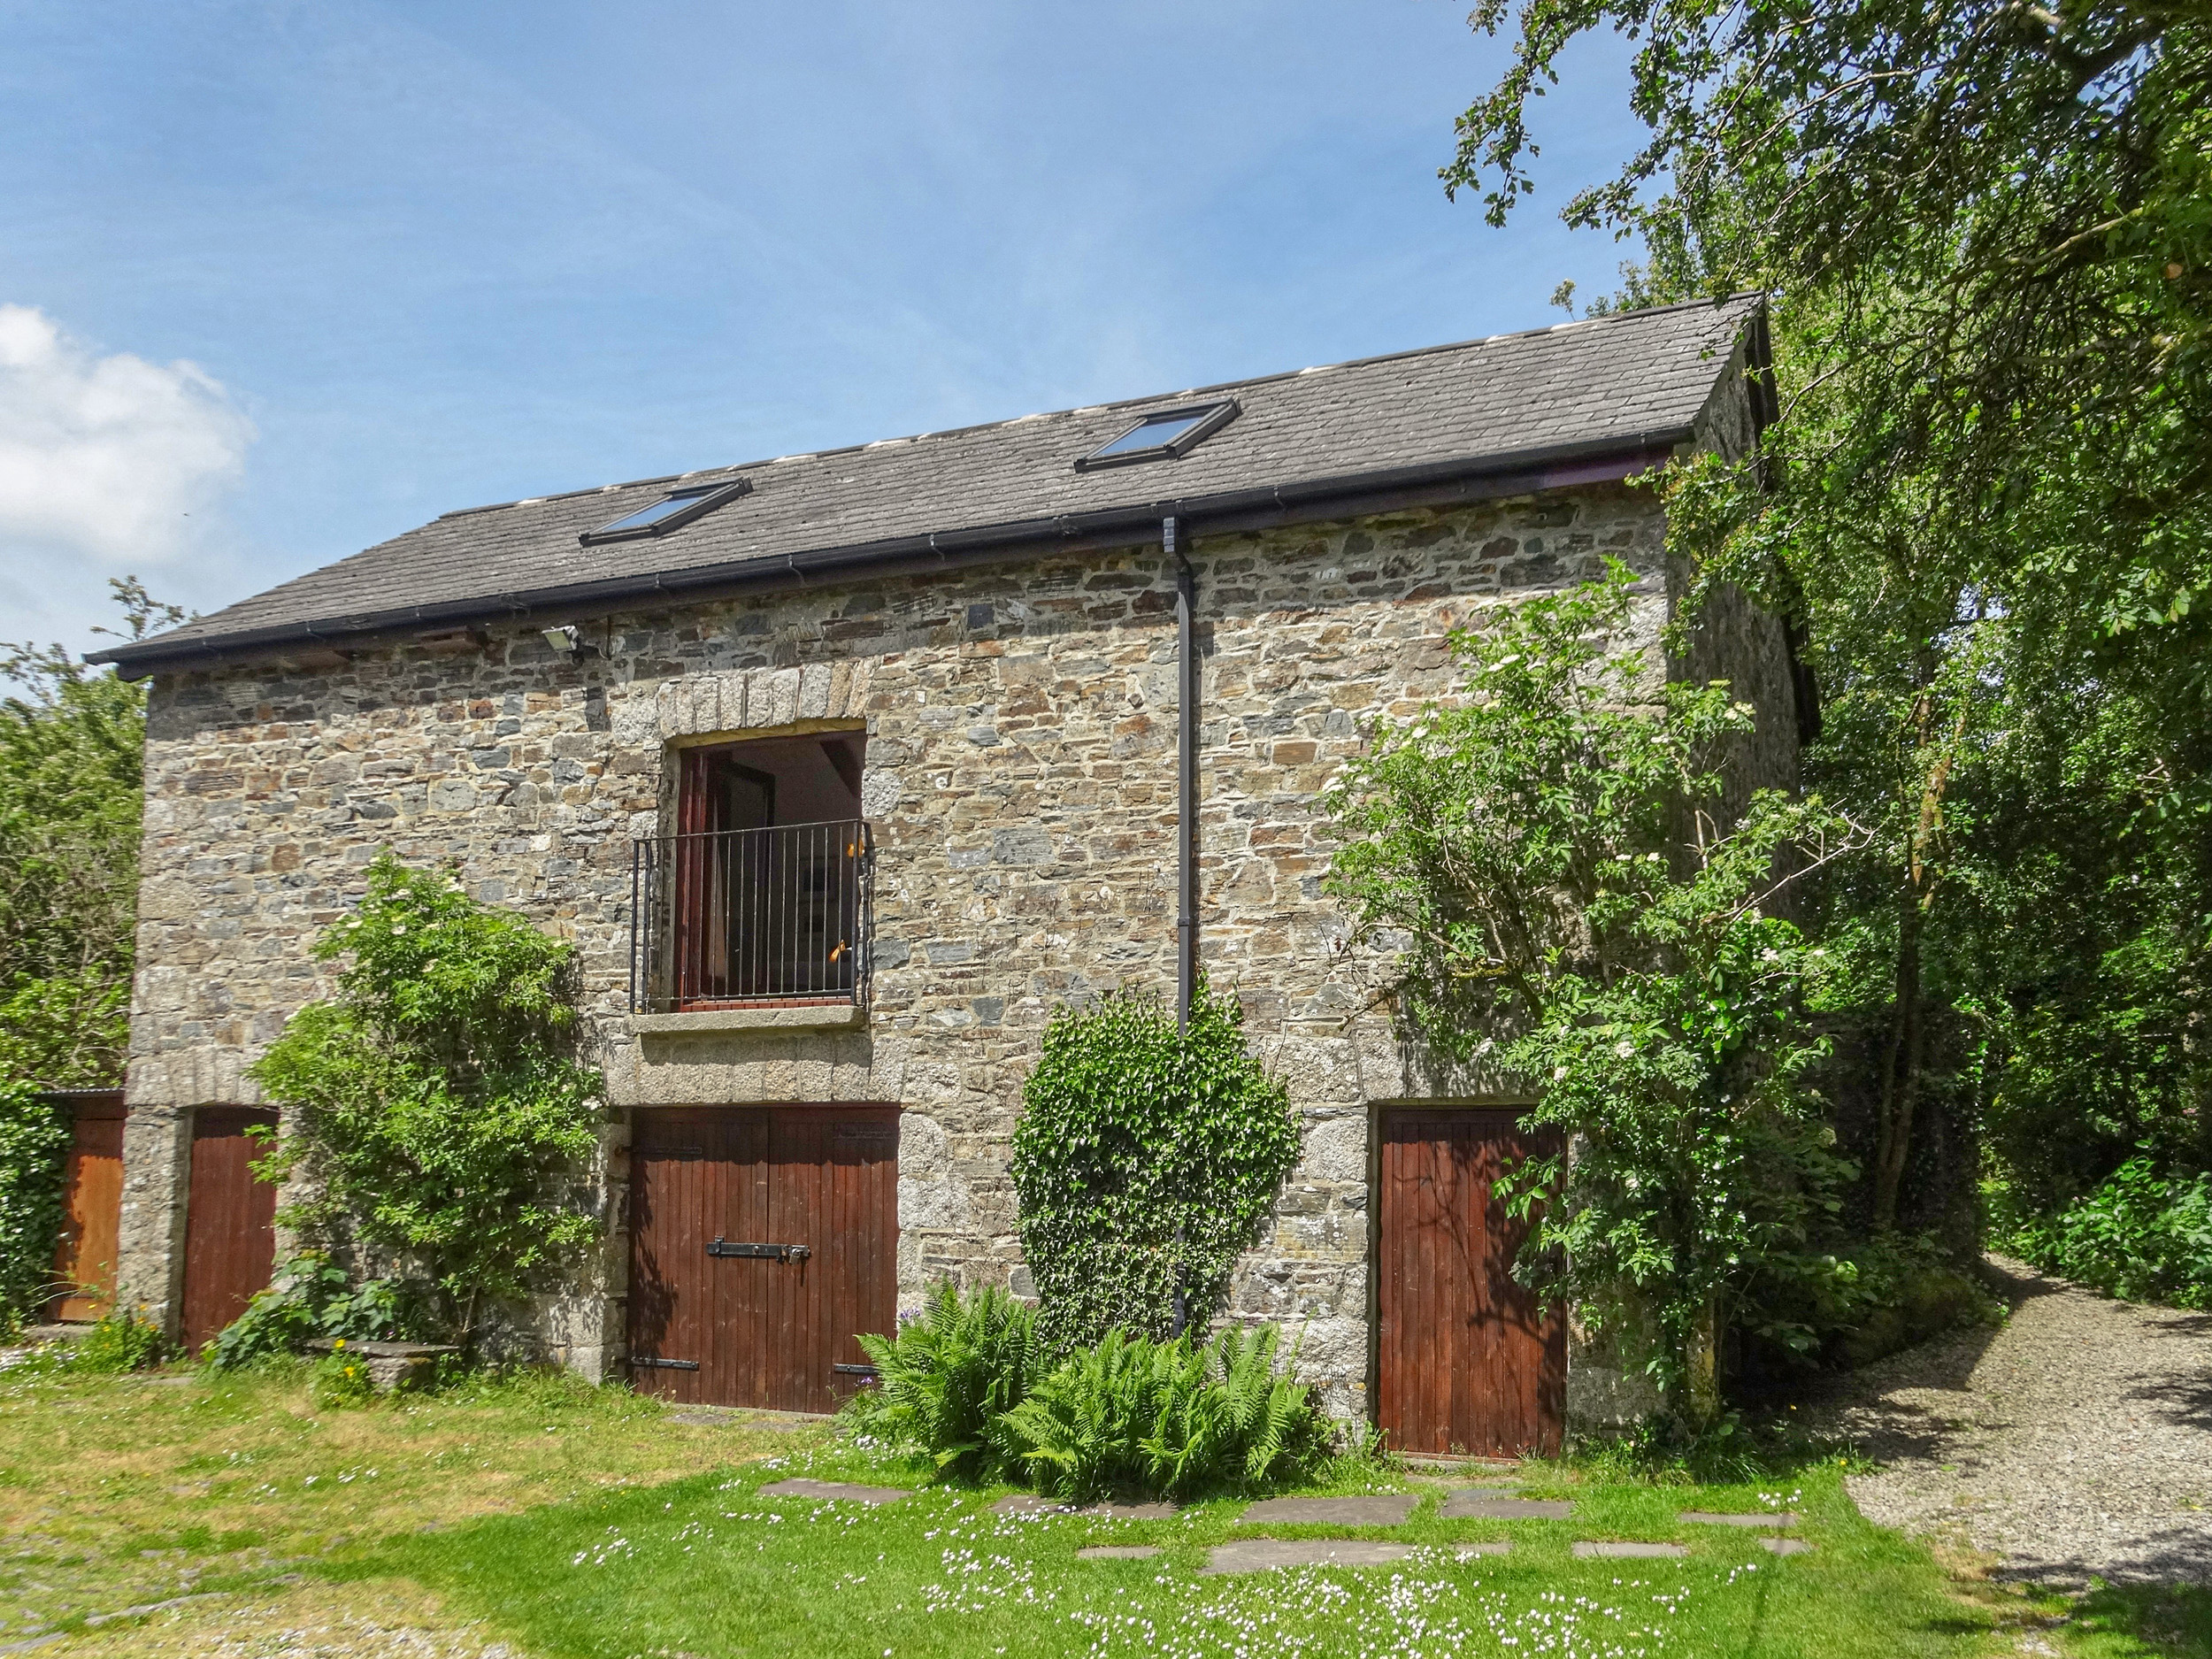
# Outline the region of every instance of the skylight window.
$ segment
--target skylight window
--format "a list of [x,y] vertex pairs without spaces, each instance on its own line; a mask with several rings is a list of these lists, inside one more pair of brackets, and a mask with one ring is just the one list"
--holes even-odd
[[585,544],[662,535],[694,520],[719,505],[749,490],[749,482],[741,479],[718,484],[687,487],[670,491],[660,499],[579,537]]
[[1176,458],[1188,452],[1237,415],[1240,407],[1233,399],[1225,402],[1157,411],[1149,413],[1098,449],[1075,460],[1075,470],[1083,471],[1158,459]]

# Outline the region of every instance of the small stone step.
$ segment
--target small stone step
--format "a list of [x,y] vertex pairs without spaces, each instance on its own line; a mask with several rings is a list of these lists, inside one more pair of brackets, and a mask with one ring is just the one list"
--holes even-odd
[[1335,1565],[1352,1566],[1381,1564],[1402,1560],[1412,1553],[1412,1546],[1376,1540],[1255,1539],[1240,1540],[1213,1548],[1204,1573],[1216,1575],[1239,1573],[1308,1565]]
[[1494,1519],[1567,1519],[1571,1515],[1572,1502],[1508,1498],[1476,1488],[1466,1488],[1449,1494],[1440,1509],[1440,1517],[1446,1519],[1473,1518]]
[[1801,1539],[1779,1537],[1765,1537],[1759,1540],[1763,1548],[1778,1555],[1791,1555],[1810,1551],[1813,1547],[1809,1542]]
[[1080,1548],[1075,1553],[1078,1560],[1132,1559],[1148,1559],[1157,1555],[1162,1552],[1157,1546],[1093,1546]]
[[1571,1545],[1572,1555],[1578,1558],[1674,1559],[1686,1557],[1688,1551],[1685,1546],[1668,1543],[1619,1541],[1577,1541]]
[[835,1482],[826,1482],[803,1479],[791,1479],[760,1487],[761,1495],[777,1497],[789,1496],[820,1502],[855,1502],[877,1507],[895,1502],[910,1495],[908,1490]]
[[1418,1499],[1412,1494],[1325,1498],[1279,1498],[1263,1501],[1248,1506],[1239,1518],[1242,1524],[1267,1523],[1352,1526],[1402,1525],[1408,1520]]
[[1740,1513],[1687,1511],[1679,1513],[1678,1519],[1681,1524],[1718,1525],[1753,1528],[1763,1527],[1781,1528],[1794,1526],[1801,1517],[1793,1512]]

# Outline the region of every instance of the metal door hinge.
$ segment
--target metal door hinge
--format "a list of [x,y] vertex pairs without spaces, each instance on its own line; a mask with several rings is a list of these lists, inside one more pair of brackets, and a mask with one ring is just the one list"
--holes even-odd
[[638,1356],[630,1356],[627,1363],[633,1366],[696,1371],[701,1369],[700,1363],[696,1361]]
[[763,1257],[786,1261],[805,1261],[811,1256],[810,1248],[805,1245],[751,1242],[733,1242],[717,1237],[706,1246],[707,1255],[716,1257]]
[[833,1373],[863,1376],[872,1378],[879,1374],[874,1365],[836,1363],[831,1368]]

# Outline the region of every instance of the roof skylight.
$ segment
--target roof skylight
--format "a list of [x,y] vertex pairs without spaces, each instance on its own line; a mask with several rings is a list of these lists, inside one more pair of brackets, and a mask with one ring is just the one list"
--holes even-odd
[[1240,407],[1233,399],[1221,402],[1156,411],[1148,413],[1105,444],[1074,461],[1076,470],[1084,471],[1157,459],[1177,458],[1191,450],[1236,416]]
[[687,524],[722,503],[750,490],[749,482],[741,478],[718,484],[686,487],[670,491],[658,500],[598,528],[580,534],[579,541],[586,544],[660,535]]

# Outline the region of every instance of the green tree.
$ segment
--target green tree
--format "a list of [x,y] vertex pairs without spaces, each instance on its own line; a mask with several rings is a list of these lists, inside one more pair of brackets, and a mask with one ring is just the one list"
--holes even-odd
[[[2212,1118],[2202,1036],[2212,1013],[2206,934],[2212,881],[2212,689],[2205,597],[2212,566],[2212,19],[2201,5],[2107,0],[2047,6],[1996,0],[1525,0],[1509,73],[1464,115],[1447,188],[1476,188],[1502,223],[1532,186],[1530,111],[1578,34],[1610,27],[1637,40],[1632,103],[1652,135],[1617,178],[1574,197],[1567,219],[1641,238],[1649,261],[1627,270],[1627,303],[1752,287],[1771,293],[1780,416],[1755,463],[1700,459],[1668,480],[1673,547],[1798,621],[1825,695],[1828,732],[1809,757],[1809,776],[1871,832],[1865,855],[1831,882],[1837,984],[1878,1029],[1870,1207],[1878,1226],[1898,1220],[1921,1106],[1932,1087],[1956,1083],[2015,1148],[2032,1140],[2006,1128],[2066,1116],[2069,1087],[2119,1056],[2087,1115],[2124,1129],[2093,1137],[2108,1171],[2137,1129],[2170,1146]],[[1486,0],[1477,27],[1504,27],[1507,0]]]
[[[20,688],[0,702],[0,1077],[61,1087],[119,1084],[127,1043],[142,795],[144,701],[142,688],[83,664],[61,648],[0,643],[0,676]],[[131,637],[185,618],[183,611],[151,599],[134,577],[111,582]]]
[[1528,1283],[1577,1302],[1584,1319],[1640,1356],[1678,1423],[1695,1432],[1718,1413],[1717,1336],[1740,1321],[1800,1348],[1812,1333],[1763,1317],[1761,1290],[1820,1279],[1834,1268],[1811,1247],[1844,1171],[1807,1073],[1823,1050],[1806,1013],[1824,959],[1786,914],[1801,877],[1857,848],[1863,838],[1817,802],[1732,790],[1725,773],[1753,719],[1724,684],[1664,683],[1646,652],[1610,647],[1629,632],[1636,578],[1617,564],[1603,582],[1502,608],[1452,638],[1466,695],[1374,735],[1370,749],[1333,783],[1329,799],[1341,843],[1328,885],[1353,907],[1363,932],[1402,949],[1402,1006],[1424,1037],[1449,1054],[1486,1053],[1538,1096],[1526,1120],[1560,1130],[1561,1154],[1532,1160],[1509,1184],[1517,1207],[1538,1219],[1515,1269]]
[[[132,972],[144,725],[142,689],[85,664],[60,647],[0,642],[0,678],[19,688],[0,702],[0,1323],[31,1316],[51,1292],[55,1244],[63,1217],[63,1178],[69,1136],[67,1116],[40,1092],[53,1087],[119,1086],[123,1079]],[[111,582],[131,637],[184,618],[182,611],[151,599],[134,577]]]
[[284,1223],[318,1239],[369,1246],[456,1340],[470,1340],[486,1302],[517,1297],[601,1234],[596,1217],[563,1202],[556,1186],[595,1149],[600,1079],[574,1057],[573,947],[540,933],[522,916],[477,903],[450,875],[409,870],[387,851],[370,866],[362,902],[315,943],[319,961],[346,960],[335,999],[303,1007],[250,1072],[287,1114],[288,1133],[256,1171],[273,1182],[300,1173],[303,1194],[281,1212]]

